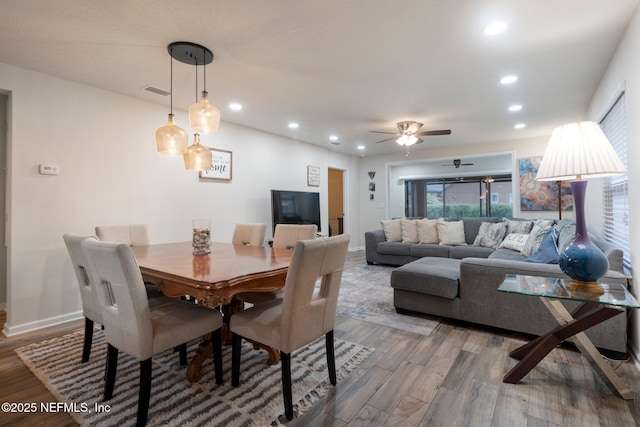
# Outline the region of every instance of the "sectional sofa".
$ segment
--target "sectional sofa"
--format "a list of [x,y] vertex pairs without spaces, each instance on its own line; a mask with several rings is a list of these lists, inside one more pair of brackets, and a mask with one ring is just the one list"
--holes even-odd
[[[557,325],[543,303],[536,297],[500,292],[496,290],[507,274],[521,274],[561,278],[566,277],[557,264],[558,248],[566,246],[575,235],[575,223],[571,220],[516,220],[493,217],[486,218],[461,218],[445,220],[401,219],[382,221],[383,229],[365,232],[366,259],[368,264],[380,264],[400,266],[391,273],[391,285],[394,289],[394,305],[399,313],[415,312],[461,320],[527,334],[540,335],[547,332]],[[625,357],[627,352],[627,316],[624,312],[588,330],[587,334],[594,344],[614,357]],[[628,279],[623,270],[622,251],[603,240],[591,235],[593,241],[603,250],[609,262],[609,270],[602,280],[629,286]],[[570,312],[579,303],[571,302],[563,302]]]

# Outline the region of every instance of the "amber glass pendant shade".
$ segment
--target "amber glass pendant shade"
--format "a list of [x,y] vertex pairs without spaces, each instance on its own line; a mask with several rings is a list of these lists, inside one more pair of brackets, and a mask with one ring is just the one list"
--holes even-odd
[[194,136],[194,143],[190,146],[187,149],[183,156],[185,169],[190,170],[204,171],[211,168],[212,160],[212,155],[210,150],[206,147],[200,144],[199,135],[197,132]]
[[167,124],[157,129],[155,133],[156,147],[158,153],[173,155],[183,154],[186,152],[188,144],[188,139],[186,131],[179,127],[175,123],[173,114],[168,114],[168,120]]
[[220,123],[220,110],[214,105],[209,102],[207,91],[202,91],[202,99],[197,103],[192,105],[189,109],[189,114],[190,126],[193,131],[202,134],[214,133],[218,131]]

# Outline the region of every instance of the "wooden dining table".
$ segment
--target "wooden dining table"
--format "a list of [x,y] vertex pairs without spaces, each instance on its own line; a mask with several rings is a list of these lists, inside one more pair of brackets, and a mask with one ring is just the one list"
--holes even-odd
[[[132,246],[144,281],[153,283],[166,295],[172,297],[190,296],[196,303],[213,309],[220,308],[224,317],[223,334],[223,343],[231,344],[231,333],[228,327],[229,318],[235,313],[244,309],[244,305],[241,295],[246,292],[270,292],[283,288],[293,251],[289,249],[275,249],[270,247],[239,245],[229,243],[211,242],[211,254],[201,255],[193,255],[192,242],[187,242]],[[201,376],[200,369],[203,362],[212,356],[211,342],[207,338],[200,346],[187,368],[187,378],[191,381],[197,381]],[[263,347],[269,353],[269,364],[276,364],[279,360],[279,353],[275,349]]]

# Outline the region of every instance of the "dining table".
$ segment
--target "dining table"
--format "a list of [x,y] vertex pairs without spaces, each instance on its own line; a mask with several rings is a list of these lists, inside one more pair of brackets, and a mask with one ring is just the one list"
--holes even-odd
[[[223,315],[223,343],[231,344],[231,334],[228,324],[230,317],[235,313],[244,309],[241,293],[252,292],[272,292],[284,287],[289,264],[293,253],[292,249],[281,249],[264,246],[252,246],[219,242],[211,242],[209,254],[194,255],[191,241],[186,242],[143,245],[132,247],[144,281],[152,283],[158,287],[163,294],[172,297],[188,297],[192,302],[214,309],[220,309]],[[197,350],[187,369],[187,378],[191,381],[198,381],[201,376],[201,367],[205,360],[212,357],[211,337],[206,337]],[[269,355],[268,364],[275,364],[279,362],[279,351],[262,345]],[[261,347],[257,342],[254,346]]]

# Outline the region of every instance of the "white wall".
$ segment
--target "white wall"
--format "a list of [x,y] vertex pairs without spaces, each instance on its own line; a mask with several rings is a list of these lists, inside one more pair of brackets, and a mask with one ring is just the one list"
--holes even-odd
[[[640,8],[635,14],[614,56],[593,97],[588,111],[587,118],[599,121],[621,86],[626,87],[625,99],[628,149],[629,207],[631,253],[632,271],[637,272],[640,267],[640,208],[640,169],[633,167],[636,160],[640,161],[640,114],[640,57],[637,52],[640,45]],[[640,317],[635,309],[631,315],[630,326],[631,332],[630,344],[637,360],[640,353]],[[632,290],[636,298],[640,297],[640,291],[636,282]]]
[[[166,122],[167,108],[162,106],[0,63],[0,90],[10,93],[8,197],[8,259],[7,320],[4,333],[13,334],[78,317],[81,306],[74,276],[62,238],[64,232],[92,233],[96,224],[148,223],[152,243],[190,240],[192,218],[212,218],[212,239],[230,242],[235,222],[263,222],[271,225],[270,188],[320,191],[323,227],[327,231],[327,167],[345,169],[347,178],[357,176],[358,158],[341,155],[322,148],[223,122],[218,133],[202,137],[203,145],[233,151],[233,178],[231,182],[200,182],[196,172],[184,170],[181,158],[160,155],[155,152],[154,130]],[[322,172],[320,187],[307,187],[307,165],[319,166]],[[59,164],[62,172],[57,176],[39,175],[39,163]],[[187,112],[175,111],[178,124],[188,130]],[[354,215],[346,224],[348,232],[357,221]]]

